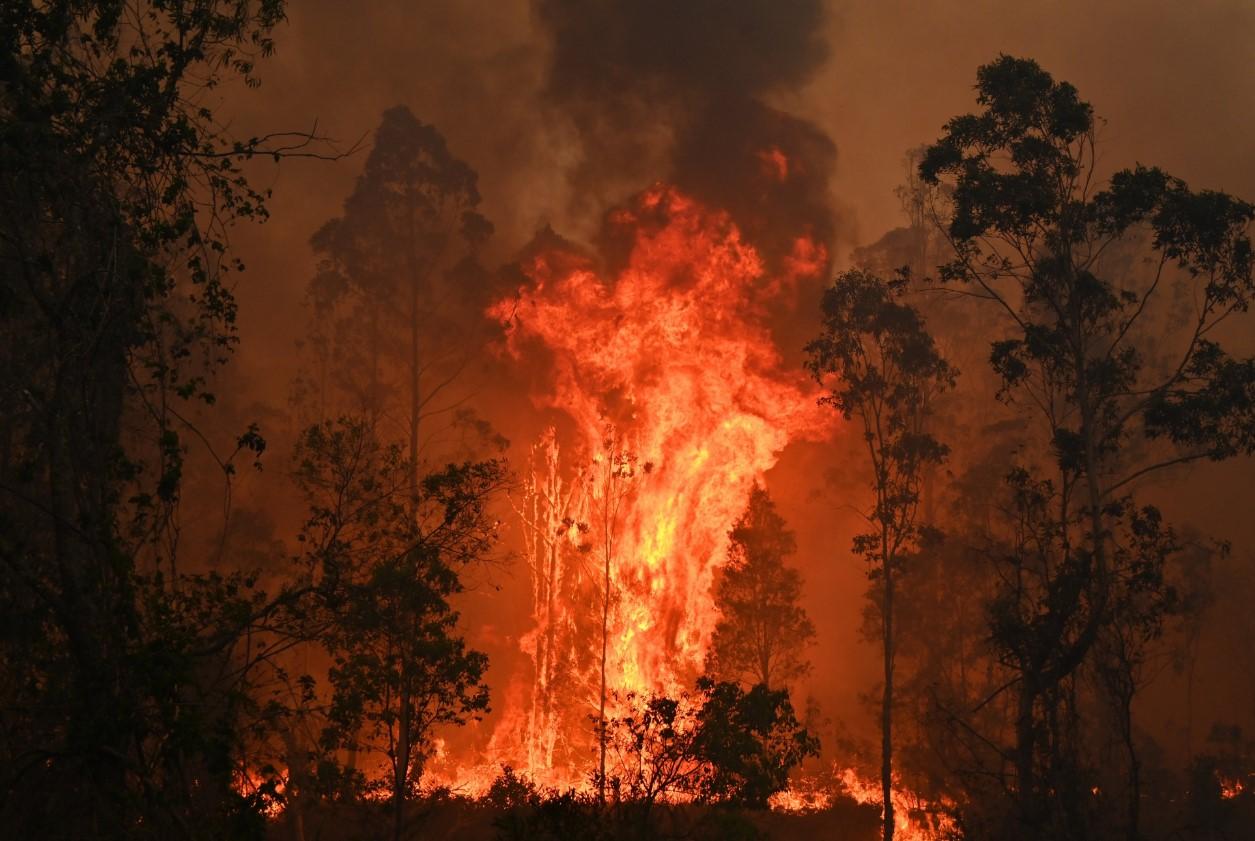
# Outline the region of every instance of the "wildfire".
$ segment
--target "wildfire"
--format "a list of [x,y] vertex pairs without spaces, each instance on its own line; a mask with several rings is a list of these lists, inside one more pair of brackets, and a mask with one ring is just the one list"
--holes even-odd
[[[788,789],[772,797],[770,804],[773,809],[789,812],[815,812],[829,809],[836,797],[843,795],[861,804],[882,807],[883,801],[880,781],[866,779],[853,767],[842,768],[837,766],[832,769],[831,776],[796,780]],[[895,837],[904,841],[934,841],[951,836],[955,828],[952,818],[895,779],[892,795],[895,812]]]
[[[901,785],[895,774],[891,795],[894,808],[895,837],[904,841],[932,841],[949,836],[954,828],[952,818],[937,810],[917,794]],[[883,797],[880,781],[870,782],[860,776],[854,768],[846,768],[840,774],[840,780],[846,792],[859,803],[883,806]]]
[[1216,778],[1219,785],[1221,798],[1227,800],[1235,799],[1244,793],[1246,789],[1246,785],[1240,777],[1228,777],[1216,771]]
[[[607,685],[612,692],[681,692],[698,674],[718,615],[711,596],[712,575],[726,554],[727,534],[751,490],[791,440],[828,435],[832,423],[799,373],[785,372],[765,321],[765,302],[781,288],[826,267],[826,250],[808,237],[799,238],[779,277],[767,277],[762,258],[726,214],[709,209],[671,187],[657,186],[608,216],[604,240],[628,245],[622,267],[610,274],[564,245],[541,250],[522,267],[527,280],[516,296],[493,305],[488,314],[505,325],[508,351],[521,359],[542,347],[549,361],[549,390],[533,398],[540,407],[561,410],[575,426],[560,460],[556,436],[537,446],[523,519],[530,537],[535,628],[523,643],[536,671],[530,689],[512,688],[490,753],[546,785],[585,782],[592,762],[590,714],[596,712],[603,588],[597,572],[608,537],[612,543]],[[608,506],[621,497],[622,505],[607,517]]]
[[271,773],[263,773],[250,768],[235,771],[232,788],[243,797],[257,798],[261,804],[261,811],[267,818],[275,819],[282,815],[286,806],[285,795],[287,771],[277,772],[273,769],[268,769]]

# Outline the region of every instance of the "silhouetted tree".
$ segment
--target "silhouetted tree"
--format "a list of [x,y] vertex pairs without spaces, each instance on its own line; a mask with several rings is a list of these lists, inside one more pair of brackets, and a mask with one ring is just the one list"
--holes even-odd
[[[449,152],[445,139],[434,126],[422,123],[404,106],[386,110],[362,174],[344,205],[343,215],[326,223],[310,240],[322,262],[309,290],[316,317],[314,341],[319,357],[319,402],[325,412],[328,375],[357,399],[352,409],[378,421],[401,419],[408,436],[413,494],[420,480],[421,424],[436,412],[450,413],[459,401],[445,398],[461,373],[473,348],[464,335],[474,321],[462,311],[484,284],[473,254],[492,232],[492,225],[477,211],[480,201],[476,172]],[[395,371],[404,372],[396,389],[388,375]],[[388,398],[395,392],[406,398],[399,406]]]
[[720,571],[715,588],[715,603],[721,615],[715,626],[706,662],[706,673],[718,679],[781,688],[809,672],[810,664],[804,651],[814,640],[816,629],[798,602],[803,588],[799,572],[783,563],[796,550],[795,540],[765,489],[754,486],[746,509],[731,531],[727,561]]
[[[1118,523],[1134,509],[1125,497],[1140,479],[1170,466],[1255,452],[1255,360],[1229,356],[1214,328],[1249,305],[1252,294],[1252,251],[1248,233],[1255,207],[1220,192],[1196,191],[1160,170],[1141,166],[1115,173],[1104,185],[1098,181],[1093,111],[1070,84],[1056,81],[1033,61],[1004,56],[978,70],[978,113],[955,117],[925,155],[919,172],[927,183],[953,188],[945,230],[956,257],[941,268],[941,279],[969,285],[969,297],[987,300],[1003,314],[1008,337],[992,343],[992,365],[1002,381],[1004,400],[1015,401],[1051,456],[1045,463],[1017,467],[1010,484],[1029,545],[1017,542],[1050,575],[996,605],[994,631],[1015,673],[1018,708],[1014,754],[1021,821],[1028,833],[1043,831],[1048,797],[1069,810],[1069,798],[1058,795],[1063,781],[1038,770],[1039,739],[1074,676],[1112,621],[1118,583]],[[1083,817],[1068,811],[1069,832],[1082,832]],[[1150,271],[1124,271],[1144,260]]]
[[[1101,691],[1108,702],[1118,739],[1127,763],[1126,836],[1131,841],[1141,839],[1140,806],[1142,795],[1141,761],[1134,735],[1133,701],[1137,693],[1148,681],[1151,647],[1162,635],[1166,617],[1179,609],[1175,591],[1167,584],[1166,569],[1170,560],[1183,550],[1173,530],[1165,524],[1159,511],[1151,505],[1127,511],[1122,524],[1124,533],[1113,541],[1113,573],[1110,619],[1103,628],[1095,645],[1093,668]],[[1120,504],[1131,505],[1126,498]]]
[[[5,733],[0,821],[9,835],[97,837],[219,837],[261,832],[258,803],[231,790],[255,653],[238,647],[239,638],[263,614],[247,575],[187,575],[177,567],[177,515],[190,404],[213,402],[208,378],[234,345],[233,274],[242,267],[229,256],[227,232],[238,219],[263,219],[265,194],[248,186],[242,163],[256,155],[312,154],[307,133],[233,140],[205,92],[234,79],[255,86],[254,61],[274,50],[270,32],[285,16],[282,0],[18,2],[0,6],[0,363],[0,604],[4,673],[0,712]],[[258,453],[264,443],[255,430],[241,430],[236,455]],[[234,455],[218,461],[225,476],[235,469]]]
[[789,772],[809,757],[819,755],[820,743],[798,721],[787,691],[758,684],[747,690],[732,682],[718,682],[704,676],[696,682],[703,699],[697,718],[698,727],[694,746],[696,755],[710,766],[698,792],[704,800],[765,809],[771,796],[787,788]]
[[616,791],[626,800],[649,807],[660,799],[679,797],[763,809],[771,796],[787,787],[789,772],[809,756],[818,755],[819,744],[797,720],[786,690],[771,690],[760,683],[747,691],[736,684],[703,677],[696,682],[695,692],[680,697],[627,695],[625,714],[607,723],[614,760],[610,778]]
[[320,588],[332,620],[320,638],[335,661],[329,674],[332,691],[326,740],[329,746],[354,746],[384,753],[392,773],[387,781],[394,808],[394,837],[401,838],[405,802],[422,775],[433,728],[479,717],[488,709],[488,688],[482,681],[488,658],[468,648],[456,629],[459,617],[448,600],[462,590],[458,568],[484,557],[495,541],[495,525],[486,512],[487,499],[504,481],[499,462],[455,464],[423,477],[417,518],[410,502],[408,462],[401,447],[379,444],[365,421],[344,419],[310,428],[300,440],[297,479],[311,502],[311,516],[304,533],[322,572]]
[[868,560],[879,617],[883,651],[882,752],[883,836],[891,841],[895,827],[892,797],[892,729],[895,643],[894,618],[896,578],[906,560],[928,539],[930,530],[918,521],[921,484],[927,468],[942,461],[948,450],[929,433],[925,419],[930,396],[953,385],[954,372],[939,353],[918,312],[901,298],[906,288],[906,277],[888,282],[859,270],[842,273],[825,293],[822,303],[823,329],[821,336],[807,346],[807,366],[818,382],[831,390],[821,401],[861,424],[871,463],[874,503],[867,517],[871,530],[854,538],[854,551]]

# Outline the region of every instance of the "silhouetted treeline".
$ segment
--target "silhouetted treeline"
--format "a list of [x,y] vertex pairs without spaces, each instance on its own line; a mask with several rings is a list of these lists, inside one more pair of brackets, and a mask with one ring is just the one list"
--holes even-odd
[[[1197,191],[1155,167],[1103,171],[1093,109],[1076,91],[1029,60],[1003,57],[978,69],[977,112],[948,121],[939,141],[908,156],[909,180],[900,193],[911,225],[858,255],[864,264],[897,280],[852,271],[839,277],[825,304],[826,333],[812,353],[819,373],[835,372],[833,398],[848,415],[869,413],[899,436],[887,455],[876,447],[887,437],[872,426],[870,479],[878,497],[923,513],[939,530],[930,543],[909,545],[895,612],[888,577],[877,573],[871,590],[877,611],[870,630],[897,654],[906,733],[894,740],[906,775],[932,781],[931,794],[953,798],[960,826],[973,837],[1070,838],[1215,837],[1239,826],[1239,798],[1249,783],[1251,751],[1238,737],[1210,749],[1222,753],[1165,760],[1152,734],[1138,724],[1139,698],[1172,658],[1193,657],[1187,647],[1207,602],[1209,564],[1229,549],[1164,516],[1160,475],[1255,453],[1255,359],[1229,321],[1244,316],[1255,290],[1250,235],[1255,206],[1221,192]],[[931,344],[911,345],[910,328],[921,315],[962,374],[951,395],[934,389],[912,417],[895,421],[895,403],[927,384],[923,374],[903,378],[902,355],[921,365]],[[880,501],[868,519],[888,535],[900,517]],[[926,470],[933,438],[945,445],[946,471]],[[855,293],[866,286],[911,302],[903,305]],[[922,471],[912,485],[900,481],[900,459]],[[900,616],[904,627],[892,636],[890,621]],[[887,661],[884,708],[891,704]]]

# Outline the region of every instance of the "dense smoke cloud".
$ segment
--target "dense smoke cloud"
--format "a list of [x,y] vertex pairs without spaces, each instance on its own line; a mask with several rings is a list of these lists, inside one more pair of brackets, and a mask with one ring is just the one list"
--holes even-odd
[[829,243],[833,225],[828,179],[836,164],[836,147],[815,125],[769,106],[764,98],[802,88],[828,57],[824,3],[814,0],[783,4],[769,0],[622,3],[538,0],[535,12],[551,38],[550,69],[544,94],[548,103],[570,119],[579,134],[580,154],[571,175],[574,201],[589,211],[663,177],[708,203],[726,209],[770,259],[787,253],[795,236],[805,233]]

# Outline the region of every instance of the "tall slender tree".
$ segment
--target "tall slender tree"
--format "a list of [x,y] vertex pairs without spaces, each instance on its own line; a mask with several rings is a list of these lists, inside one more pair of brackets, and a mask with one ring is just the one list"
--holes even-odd
[[[475,171],[451,153],[438,129],[419,120],[403,105],[385,111],[364,170],[344,205],[344,213],[322,226],[310,241],[322,261],[310,289],[316,322],[320,391],[325,394],[328,380],[356,398],[353,411],[401,426],[408,440],[412,497],[419,493],[423,419],[456,407],[457,399],[446,399],[473,349],[465,340],[464,311],[481,290],[474,255],[493,230],[478,208],[480,201]],[[398,405],[388,398],[393,392],[405,397]]]
[[908,285],[905,276],[889,282],[859,270],[842,273],[825,293],[822,304],[823,324],[821,336],[807,346],[807,367],[819,383],[830,389],[821,402],[840,411],[845,418],[859,420],[870,460],[873,503],[867,517],[870,530],[854,538],[854,551],[868,560],[882,637],[883,673],[881,716],[882,753],[883,838],[892,841],[896,824],[892,797],[895,630],[894,621],[896,579],[906,563],[928,538],[929,529],[918,520],[921,486],[927,467],[940,463],[948,451],[929,431],[926,412],[932,395],[953,385],[955,373],[939,353],[919,313],[902,299]]
[[[591,472],[593,509],[598,531],[597,552],[602,563],[598,712],[597,726],[598,746],[598,768],[597,777],[599,801],[604,805],[606,797],[607,706],[610,623],[614,598],[613,573],[623,509],[631,491],[631,481],[637,476],[638,458],[625,447],[616,429],[610,428],[603,443],[603,449],[594,462]],[[649,469],[649,464],[640,469]]]
[[[239,745],[240,687],[253,656],[234,647],[256,614],[242,576],[189,576],[177,566],[177,516],[191,405],[213,401],[210,377],[235,345],[233,276],[242,266],[231,256],[228,232],[237,220],[265,218],[265,191],[251,188],[242,167],[254,155],[314,154],[308,133],[233,139],[206,91],[236,79],[256,86],[255,63],[274,49],[272,32],[285,16],[282,0],[16,2],[0,5],[0,376],[0,615],[0,658],[5,663],[0,728],[16,737],[0,748],[0,822],[10,836],[200,837],[244,834],[261,826],[255,807],[231,790],[230,770]],[[241,430],[241,452],[261,449],[261,436]],[[216,684],[205,675],[230,673]]]

